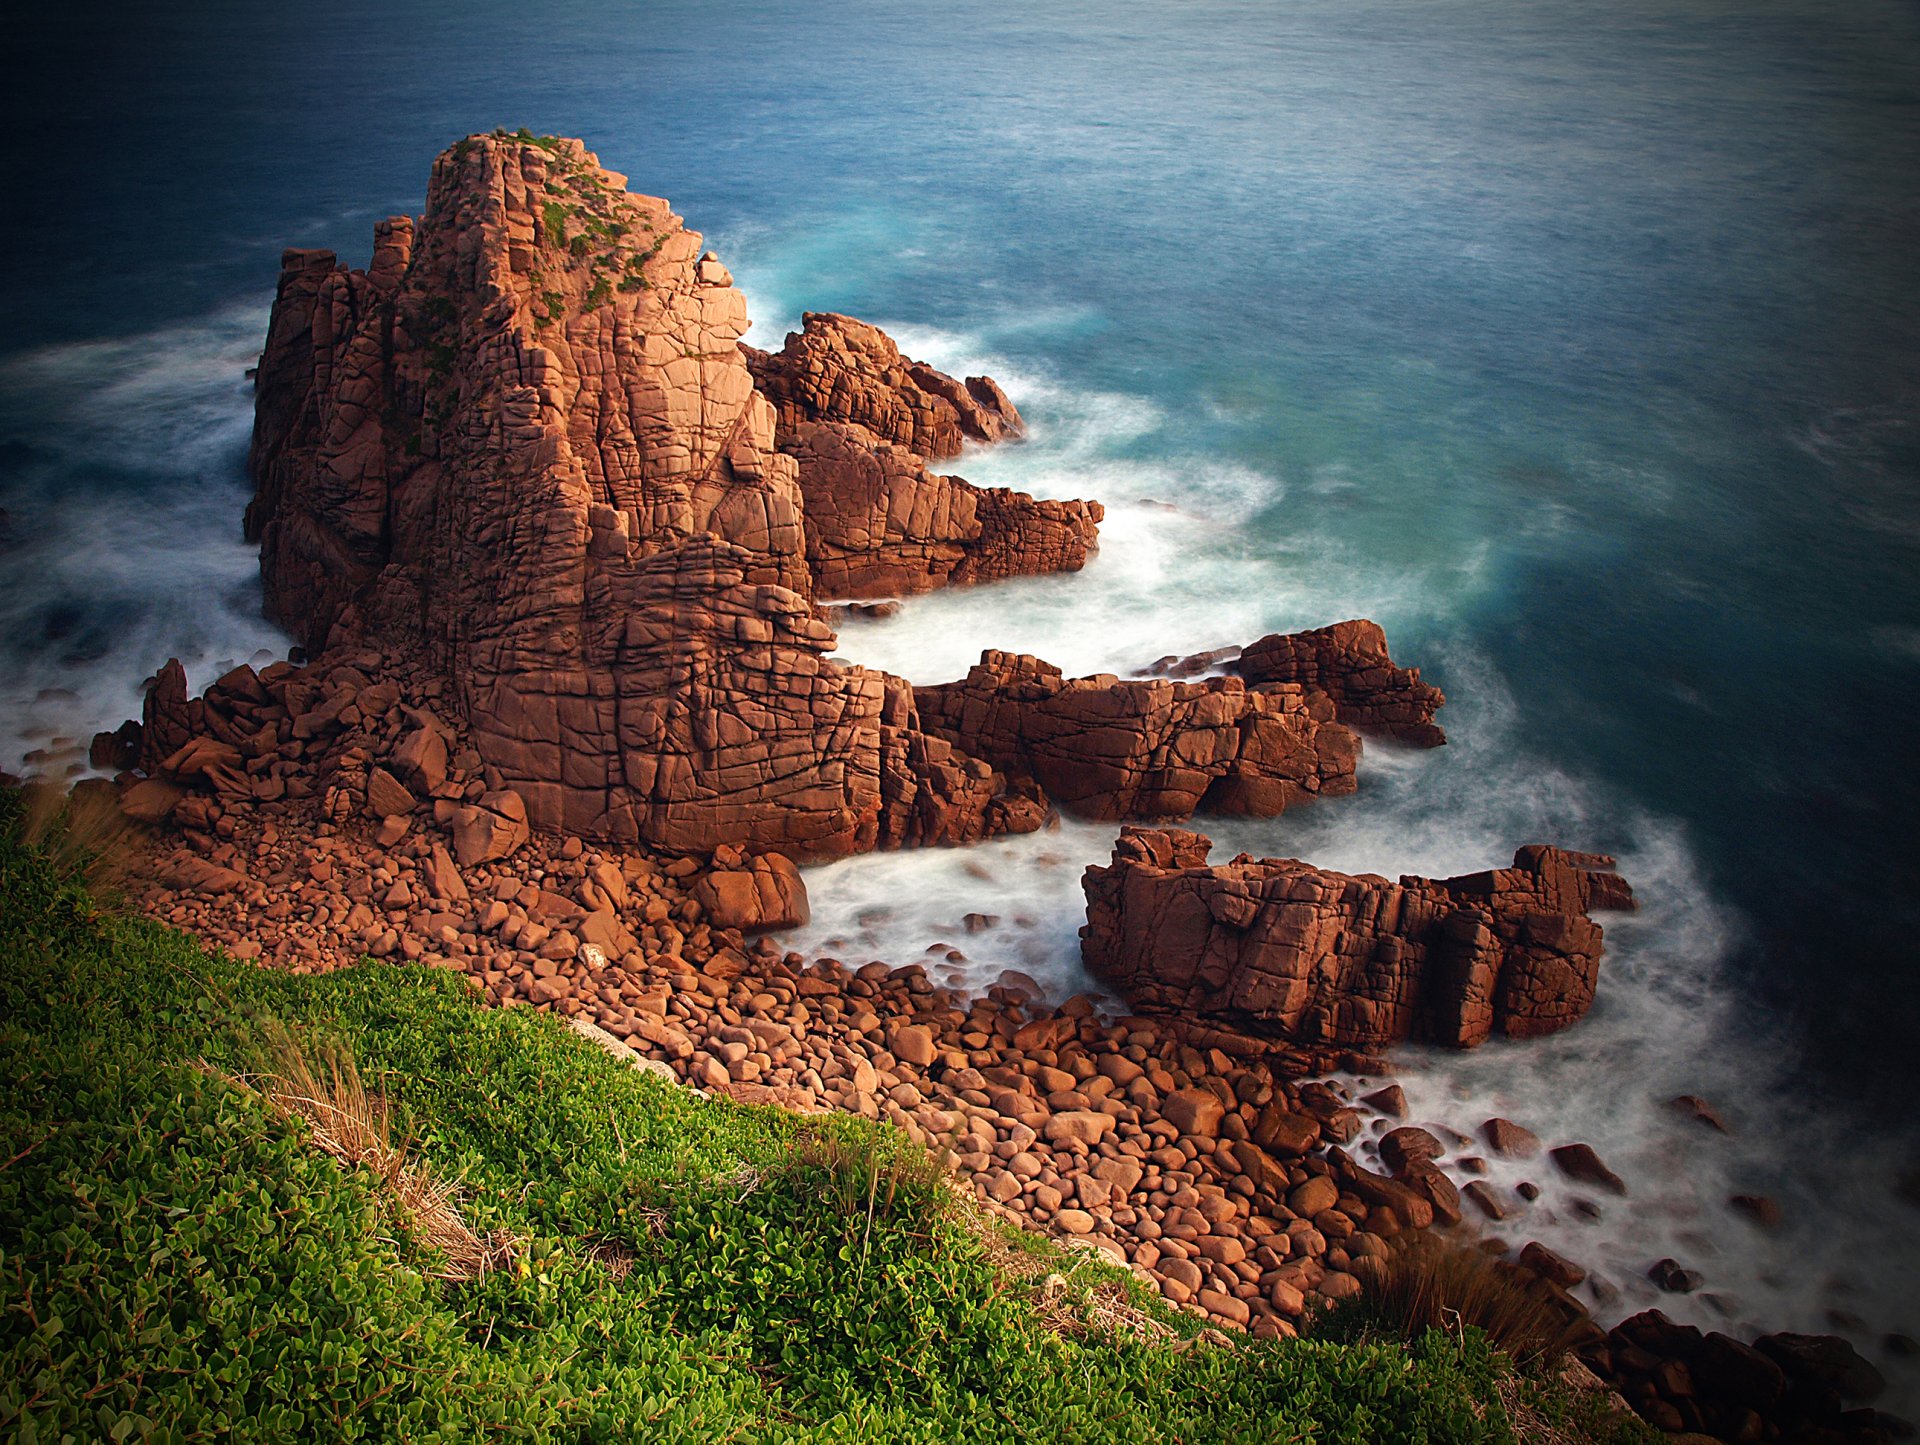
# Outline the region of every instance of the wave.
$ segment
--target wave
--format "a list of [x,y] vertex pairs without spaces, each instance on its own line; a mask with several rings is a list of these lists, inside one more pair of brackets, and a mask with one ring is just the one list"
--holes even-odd
[[244,372],[257,358],[267,308],[248,303],[196,321],[130,337],[42,348],[0,361],[0,505],[8,514],[0,592],[0,763],[60,777],[82,773],[88,737],[140,712],[140,683],[170,656],[180,657],[197,687],[239,662],[285,653],[287,638],[262,618],[257,555],[240,537],[240,517],[249,493],[243,463],[251,424],[251,389]]

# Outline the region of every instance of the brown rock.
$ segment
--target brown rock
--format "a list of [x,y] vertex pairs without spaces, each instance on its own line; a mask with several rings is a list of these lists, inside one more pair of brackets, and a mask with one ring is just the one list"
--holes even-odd
[[1540,1152],[1541,1142],[1535,1134],[1507,1119],[1496,1117],[1486,1121],[1481,1128],[1480,1134],[1497,1157],[1518,1159],[1534,1157]]
[[484,794],[477,804],[460,807],[454,818],[454,852],[463,867],[473,867],[510,856],[529,840],[530,834],[526,805],[518,794],[509,789]]
[[894,1027],[889,1036],[889,1048],[902,1062],[924,1069],[933,1062],[937,1054],[931,1030],[924,1025],[901,1024]]
[[1393,666],[1383,631],[1373,621],[1352,620],[1314,631],[1265,637],[1243,649],[1232,669],[1253,684],[1297,684],[1329,698],[1339,722],[1361,730],[1380,732],[1419,746],[1443,745],[1444,733],[1432,720],[1445,699],[1439,689],[1421,681],[1418,670]]
[[1080,570],[1092,550],[1103,511],[1098,502],[1042,501],[1006,489],[980,490],[961,478],[936,474],[912,451],[884,440],[858,423],[800,422],[790,436],[782,429],[781,446],[796,459],[807,524],[807,555],[817,594],[829,598],[919,593],[944,585],[991,581],[1010,576]]
[[1406,1117],[1407,1103],[1403,1088],[1395,1083],[1361,1097],[1361,1103],[1390,1118],[1402,1118]]
[[1041,1135],[1053,1144],[1078,1143],[1091,1148],[1110,1132],[1114,1124],[1113,1116],[1098,1111],[1088,1110],[1067,1110],[1048,1116]]
[[1410,1126],[1404,1126],[1390,1131],[1379,1139],[1380,1158],[1393,1174],[1403,1174],[1412,1165],[1441,1157],[1446,1151],[1440,1140],[1426,1130]]
[[1371,1046],[1411,1037],[1471,1047],[1498,1030],[1521,1037],[1555,1031],[1579,1019],[1591,1004],[1600,961],[1601,931],[1585,912],[1631,900],[1606,858],[1542,847],[1521,848],[1512,867],[1450,879],[1350,877],[1291,860],[1246,860],[1208,867],[1209,839],[1188,831],[1123,827],[1110,865],[1085,871],[1088,921],[1082,930],[1082,954],[1090,971],[1118,987],[1139,1010],[1157,1013],[1219,1015],[1301,1041]]
[[[834,636],[814,615],[797,463],[775,447],[775,408],[756,389],[738,340],[747,323],[741,294],[662,199],[633,195],[578,142],[470,136],[437,160],[422,219],[381,222],[368,271],[346,270],[328,252],[287,252],[258,378],[247,535],[260,541],[268,609],[313,650],[369,644],[440,687],[495,791],[518,794],[531,827],[694,853],[742,840],[804,858],[928,842],[963,842],[1044,822],[1039,800],[920,728],[908,685],[829,660]],[[873,373],[933,425],[987,432],[1013,425],[990,383],[959,386],[957,402],[938,375],[903,363]],[[296,738],[318,738],[358,712],[342,689],[294,708]],[[455,849],[463,864],[511,851],[511,832],[462,814]],[[166,673],[150,698],[153,748],[175,737],[184,688]],[[855,349],[885,352],[877,332]]]
[[788,334],[783,351],[769,354],[742,347],[756,386],[776,406],[783,435],[794,433],[806,422],[851,422],[896,445],[931,460],[958,454],[965,439],[991,442],[1024,434],[1017,410],[988,378],[970,378],[964,383],[901,356],[895,343],[877,328],[852,318],[830,313],[804,313],[801,332]]
[[1551,1158],[1560,1171],[1570,1178],[1622,1195],[1627,1193],[1626,1185],[1619,1177],[1606,1167],[1592,1147],[1582,1142],[1553,1148],[1550,1152]]
[[1237,679],[1219,678],[1193,683],[1098,676],[1070,680],[1038,658],[989,650],[960,682],[914,689],[915,701],[926,729],[1014,776],[1029,775],[1064,808],[1094,819],[1185,817],[1201,807],[1224,813],[1271,816],[1308,797],[1352,792],[1358,745],[1350,731],[1314,716],[1299,688],[1249,689]]
[[1173,1091],[1162,1101],[1161,1115],[1184,1135],[1212,1138],[1217,1136],[1226,1107],[1220,1098],[1210,1090],[1198,1086]]
[[1339,1188],[1329,1176],[1315,1174],[1292,1190],[1287,1199],[1288,1208],[1302,1219],[1312,1218],[1334,1207],[1339,1197]]
[[713,927],[738,929],[748,935],[803,927],[811,915],[804,882],[795,864],[782,854],[770,853],[751,858],[743,868],[711,871],[697,879],[692,891]]
[[369,812],[377,817],[403,816],[412,812],[417,803],[412,793],[384,768],[374,767],[368,774],[366,797]]
[[1561,1288],[1570,1289],[1582,1282],[1587,1277],[1585,1270],[1536,1241],[1530,1241],[1519,1254],[1519,1263]]
[[1308,1153],[1320,1142],[1322,1127],[1319,1121],[1309,1115],[1295,1112],[1276,1103],[1262,1110],[1257,1119],[1253,1133],[1254,1141],[1264,1149],[1285,1154],[1296,1155]]

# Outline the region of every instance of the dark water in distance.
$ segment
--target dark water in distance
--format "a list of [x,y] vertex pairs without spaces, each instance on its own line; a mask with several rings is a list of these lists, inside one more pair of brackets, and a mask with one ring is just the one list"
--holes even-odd
[[[1907,1126],[1919,1071],[1917,982],[1920,659],[1920,12],[1911,3],[1198,3],[890,5],[206,5],[35,13],[16,22],[6,78],[12,214],[0,233],[0,501],[12,518],[0,565],[0,719],[9,749],[125,715],[135,682],[173,650],[210,663],[272,645],[238,529],[250,364],[283,244],[328,245],[363,263],[376,217],[420,208],[430,156],[463,133],[503,126],[579,135],[639,190],[667,196],[734,268],[769,346],[809,308],[872,318],[942,365],[992,365],[1036,423],[1031,446],[963,461],[972,478],[1113,503],[1102,559],[1081,576],[918,602],[897,623],[842,633],[845,651],[929,682],[959,673],[982,645],[1022,646],[1081,671],[1366,614],[1449,691],[1455,746],[1430,759],[1381,754],[1361,796],[1268,824],[1215,828],[1232,845],[1387,871],[1485,865],[1526,840],[1620,850],[1650,902],[1608,963],[1614,983],[1584,1047],[1595,1071],[1638,1036],[1720,1066],[1726,1088],[1771,1069],[1768,1098],[1838,1141]],[[820,885],[866,898],[884,877],[879,862]]]

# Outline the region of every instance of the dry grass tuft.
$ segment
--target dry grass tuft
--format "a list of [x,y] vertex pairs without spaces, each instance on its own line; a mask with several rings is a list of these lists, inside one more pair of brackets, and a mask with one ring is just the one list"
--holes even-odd
[[59,876],[76,880],[102,903],[125,881],[137,852],[136,830],[119,808],[111,789],[97,784],[84,785],[68,792],[47,781],[29,781],[21,790],[20,834],[24,842],[44,857]]
[[1392,1254],[1369,1289],[1364,1309],[1373,1324],[1411,1340],[1430,1327],[1456,1332],[1466,1326],[1480,1329],[1494,1346],[1524,1366],[1557,1361],[1580,1340],[1585,1319],[1577,1308],[1535,1279],[1477,1249],[1452,1246],[1430,1236],[1420,1236]]
[[1041,1324],[1057,1334],[1079,1337],[1095,1333],[1129,1333],[1154,1342],[1184,1345],[1175,1329],[1134,1302],[1123,1283],[1096,1268],[1096,1263],[1111,1263],[1091,1250],[1070,1248],[1068,1262],[1015,1246],[1005,1229],[982,1206],[961,1198],[956,1205],[963,1223],[978,1236],[995,1270],[1012,1284],[1028,1289]]
[[233,1085],[260,1095],[279,1116],[304,1120],[313,1143],[349,1168],[367,1167],[380,1178],[387,1198],[411,1238],[441,1254],[445,1265],[429,1274],[450,1281],[469,1281],[513,1262],[518,1242],[501,1231],[482,1237],[460,1216],[457,1185],[434,1177],[422,1164],[407,1161],[405,1147],[392,1141],[389,1110],[383,1098],[366,1090],[351,1055],[343,1048],[323,1045],[312,1058],[298,1036],[275,1020],[261,1025],[265,1068],[252,1075],[222,1075]]

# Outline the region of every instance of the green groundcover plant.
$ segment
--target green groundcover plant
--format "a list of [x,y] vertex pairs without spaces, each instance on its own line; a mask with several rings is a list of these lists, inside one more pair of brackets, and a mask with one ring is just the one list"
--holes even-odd
[[[1195,1323],[1134,1296],[1166,1328],[1143,1334],[1100,1323],[1061,1330],[1058,1301],[1041,1310],[1034,1281],[1002,1268],[1007,1249],[900,1135],[856,1119],[821,1122],[701,1097],[614,1061],[546,1015],[480,1007],[455,974],[375,963],[316,978],[273,973],[208,952],[186,936],[100,906],[71,850],[23,838],[21,799],[0,798],[0,1439],[24,1442],[245,1440],[1046,1441],[1492,1441],[1643,1437],[1588,1418],[1576,1397],[1514,1368],[1474,1331],[1225,1346],[1192,1342]],[[414,1167],[451,1186],[465,1225],[502,1245],[498,1267],[457,1279],[375,1168],[346,1166],[256,1087],[263,1038],[291,1036],[352,1065]],[[1060,1255],[1055,1270],[1080,1288],[1125,1277]]]

